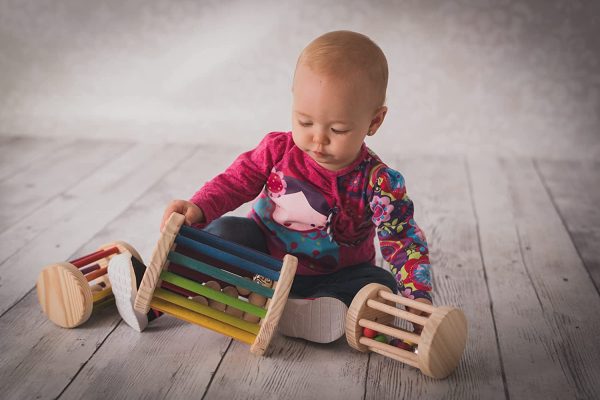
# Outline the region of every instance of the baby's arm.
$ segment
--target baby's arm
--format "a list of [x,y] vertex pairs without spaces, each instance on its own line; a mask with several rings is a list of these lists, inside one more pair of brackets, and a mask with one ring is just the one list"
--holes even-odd
[[[424,303],[431,304],[431,278],[427,244],[424,234],[413,219],[413,203],[407,195],[403,177],[400,173],[385,166],[381,166],[378,171],[374,171],[370,184],[370,206],[372,213],[372,220],[377,226],[377,232],[383,257],[390,264],[390,268],[398,283],[398,290],[401,295]],[[408,311],[419,314],[418,310],[410,309]]]
[[237,208],[243,204],[256,198],[262,189],[273,166],[284,154],[287,142],[285,133],[274,132],[266,135],[256,148],[238,156],[230,166],[223,172],[204,184],[201,189],[196,192],[189,201],[185,200],[174,200],[166,207],[161,225],[161,229],[169,215],[173,212],[178,212],[186,215],[186,224],[207,224],[224,214]]

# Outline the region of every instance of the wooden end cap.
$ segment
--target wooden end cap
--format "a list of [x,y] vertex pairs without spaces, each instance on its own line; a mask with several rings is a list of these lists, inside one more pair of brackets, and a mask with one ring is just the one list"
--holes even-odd
[[90,317],[93,306],[93,297],[87,281],[83,275],[76,267],[69,263],[64,262],[51,265],[44,268],[39,275],[36,286],[37,290],[38,300],[44,312],[52,322],[59,326],[66,328],[73,328],[82,324]]

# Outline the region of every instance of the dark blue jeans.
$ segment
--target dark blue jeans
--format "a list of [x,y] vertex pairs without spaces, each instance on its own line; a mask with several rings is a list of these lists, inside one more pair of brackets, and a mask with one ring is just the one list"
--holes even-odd
[[[295,275],[291,290],[292,295],[304,298],[333,297],[343,301],[348,307],[357,293],[368,283],[378,283],[388,287],[397,294],[397,282],[390,272],[369,263],[363,263],[344,268],[331,274],[312,276]],[[215,220],[206,227],[206,231],[222,238],[268,254],[266,242],[262,231],[254,220],[248,218],[225,216]]]

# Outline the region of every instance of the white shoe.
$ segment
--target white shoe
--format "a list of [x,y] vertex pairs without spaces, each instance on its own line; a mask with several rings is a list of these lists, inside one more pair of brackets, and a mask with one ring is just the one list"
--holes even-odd
[[148,323],[148,318],[134,309],[134,304],[137,293],[136,279],[132,263],[132,254],[128,252],[124,252],[111,258],[108,267],[108,274],[112,290],[119,313],[122,319],[131,327],[139,332],[143,331],[146,327]]
[[319,343],[330,343],[342,337],[345,333],[345,321],[348,308],[341,300],[331,297],[322,297],[311,299],[299,299],[289,298],[287,302],[278,325],[278,329],[280,333],[286,336],[306,339],[306,340]]

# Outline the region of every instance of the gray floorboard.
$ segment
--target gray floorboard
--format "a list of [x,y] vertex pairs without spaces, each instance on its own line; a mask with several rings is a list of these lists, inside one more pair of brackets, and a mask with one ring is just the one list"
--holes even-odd
[[[5,223],[0,270],[0,391],[6,399],[37,398],[274,398],[305,399],[314,398],[367,399],[406,398],[596,398],[600,395],[599,368],[600,297],[597,292],[599,259],[598,164],[593,162],[450,156],[433,156],[426,158],[384,158],[404,174],[410,195],[416,206],[415,218],[427,234],[434,273],[434,302],[462,307],[469,321],[469,342],[457,370],[446,380],[436,381],[407,366],[375,354],[360,353],[350,348],[343,339],[329,345],[319,345],[275,335],[268,357],[252,356],[247,345],[168,316],[153,322],[147,331],[139,334],[120,321],[114,305],[95,311],[88,322],[72,330],[55,327],[41,312],[34,288],[37,272],[46,264],[89,253],[108,241],[123,240],[133,245],[147,262],[158,236],[158,226],[165,204],[172,198],[188,198],[201,184],[227,166],[239,152],[219,147],[132,145],[116,154],[112,165],[103,165],[101,152],[111,144],[103,141],[97,147],[76,141],[50,141],[59,154],[78,148],[91,154],[42,168],[47,139],[3,140],[1,153],[9,155],[11,146],[31,156],[31,168],[22,168],[22,157],[7,158],[0,163],[2,170],[21,174],[23,182],[10,173],[0,182],[10,193],[2,191],[0,214],[9,215],[20,198],[31,196],[25,181],[48,185],[52,188]],[[242,216],[248,209],[248,204],[233,213]],[[127,167],[126,157],[130,156],[133,164]],[[95,212],[84,212],[91,204]]]

